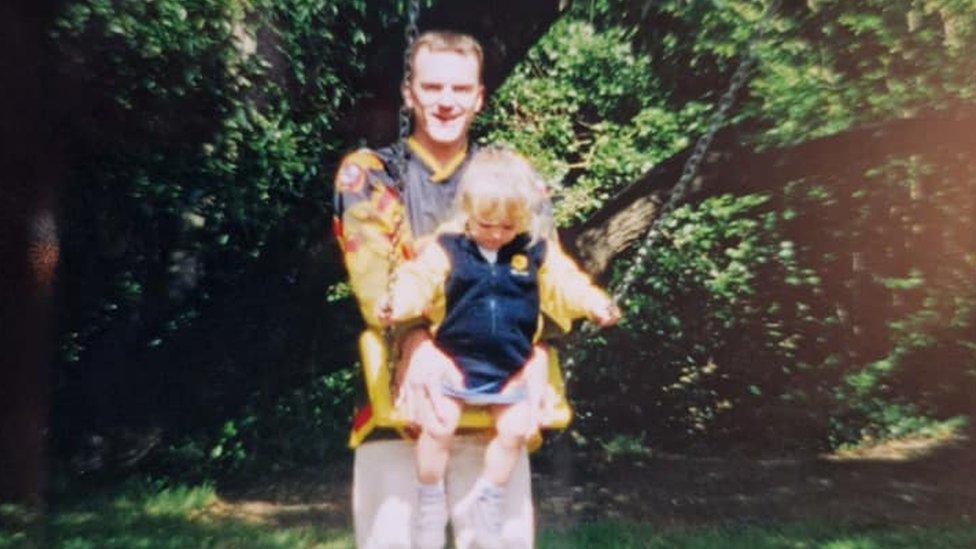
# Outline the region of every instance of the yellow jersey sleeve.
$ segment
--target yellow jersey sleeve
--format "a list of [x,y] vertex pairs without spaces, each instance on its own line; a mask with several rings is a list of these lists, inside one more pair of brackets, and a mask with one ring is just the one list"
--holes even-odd
[[575,319],[587,317],[589,312],[608,302],[611,298],[601,289],[593,284],[591,280],[564,251],[556,238],[550,238],[547,243],[546,255],[539,270],[540,305],[542,312],[554,322],[564,332],[569,332]]
[[446,305],[444,287],[450,268],[450,260],[441,246],[436,242],[429,242],[415,259],[405,262],[397,269],[391,299],[394,322],[402,322],[421,317],[426,317],[436,326],[444,319]]
[[[372,151],[363,149],[345,156],[335,176],[335,213],[333,229],[342,252],[343,260],[348,272],[351,289],[356,297],[362,315],[367,324],[374,327],[379,326],[375,313],[377,303],[386,294],[391,259],[398,263],[411,256],[412,241],[402,202],[394,189],[390,187],[382,160]],[[399,242],[397,249],[392,249]]]

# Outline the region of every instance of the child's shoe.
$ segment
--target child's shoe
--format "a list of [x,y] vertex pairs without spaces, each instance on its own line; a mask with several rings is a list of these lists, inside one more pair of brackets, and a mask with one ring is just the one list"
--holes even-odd
[[448,520],[446,497],[443,485],[439,484],[433,485],[427,485],[421,484],[418,488],[418,502],[413,522],[412,545],[414,549],[443,549],[446,543],[445,531]]
[[502,541],[504,489],[489,482],[483,482],[478,488],[476,499],[469,510],[468,519],[474,530],[476,543],[479,548],[486,549],[499,549],[503,547]]

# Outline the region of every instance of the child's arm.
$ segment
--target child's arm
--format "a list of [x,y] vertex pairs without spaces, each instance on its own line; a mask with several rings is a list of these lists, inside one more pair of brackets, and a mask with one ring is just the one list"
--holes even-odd
[[423,248],[419,256],[400,265],[396,271],[394,284],[389,294],[377,304],[376,316],[384,326],[424,316],[438,300],[449,270],[449,260],[440,245],[432,241]]
[[545,258],[539,272],[540,301],[543,312],[548,316],[564,331],[569,331],[573,319],[587,317],[602,327],[616,323],[620,317],[620,312],[606,293],[595,285],[590,279],[562,249],[556,238],[548,240]]

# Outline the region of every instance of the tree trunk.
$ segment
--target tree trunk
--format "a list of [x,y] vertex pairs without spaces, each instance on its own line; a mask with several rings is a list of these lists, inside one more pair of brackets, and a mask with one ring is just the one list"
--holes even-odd
[[[683,202],[697,202],[707,197],[725,193],[739,194],[778,190],[791,181],[814,176],[840,176],[841,181],[857,181],[866,169],[879,164],[888,158],[918,154],[930,159],[947,158],[955,154],[976,150],[976,111],[971,108],[958,108],[848,130],[841,133],[791,146],[754,153],[750,145],[740,145],[734,129],[719,132]],[[661,207],[669,198],[672,187],[678,180],[691,147],[655,167],[609,201],[586,222],[565,232],[564,239],[568,249],[578,257],[589,272],[597,276],[603,275],[612,261],[638,242],[658,216]]]
[[3,359],[0,370],[0,502],[9,500],[40,504],[43,492],[46,469],[45,454],[48,408],[47,364],[51,353],[49,327],[51,286],[58,255],[54,184],[57,177],[56,162],[46,117],[47,84],[44,70],[51,65],[46,52],[45,37],[55,2],[22,1],[0,3],[0,49],[4,56],[0,71],[4,76],[5,89],[4,100],[0,103],[4,149],[4,156],[0,166],[4,184],[0,196],[0,345]]

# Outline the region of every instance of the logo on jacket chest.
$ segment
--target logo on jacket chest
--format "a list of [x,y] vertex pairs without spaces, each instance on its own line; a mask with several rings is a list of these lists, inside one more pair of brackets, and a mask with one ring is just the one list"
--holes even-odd
[[517,254],[512,257],[510,262],[511,270],[511,274],[517,276],[529,276],[529,262],[528,257],[524,254]]

